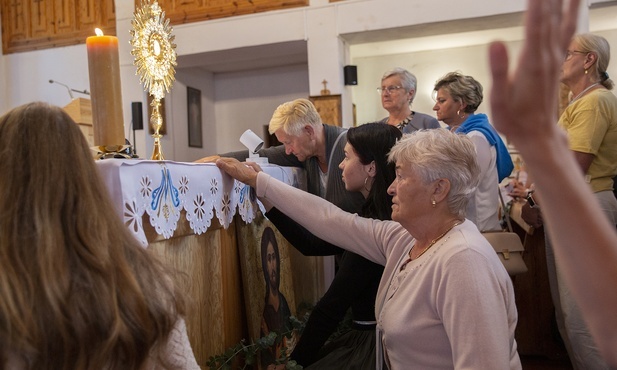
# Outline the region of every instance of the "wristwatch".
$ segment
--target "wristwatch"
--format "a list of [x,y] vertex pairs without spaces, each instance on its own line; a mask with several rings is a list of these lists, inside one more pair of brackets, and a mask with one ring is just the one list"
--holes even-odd
[[537,202],[535,200],[533,196],[534,190],[530,190],[527,194],[526,199],[531,208],[539,208],[539,206]]

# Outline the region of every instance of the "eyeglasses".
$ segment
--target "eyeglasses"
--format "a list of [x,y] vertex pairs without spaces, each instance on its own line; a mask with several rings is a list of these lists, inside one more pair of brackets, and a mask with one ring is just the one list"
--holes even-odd
[[377,93],[381,95],[382,94],[386,92],[389,94],[391,94],[395,91],[404,88],[401,86],[387,86],[389,87],[379,88],[376,89]]
[[567,50],[564,59],[564,61],[570,60],[574,54],[588,54],[588,52],[584,51],[572,50],[574,51]]

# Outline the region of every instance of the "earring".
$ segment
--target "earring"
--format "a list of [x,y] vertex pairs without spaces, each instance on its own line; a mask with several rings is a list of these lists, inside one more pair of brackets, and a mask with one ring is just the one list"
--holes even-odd
[[436,206],[436,202],[435,199],[432,199],[431,202],[433,208],[437,207]]
[[367,182],[369,178],[368,175],[365,179],[364,184],[364,189],[368,192],[370,192],[370,190],[367,186]]
[[585,69],[584,72],[587,76],[588,73],[588,69]]

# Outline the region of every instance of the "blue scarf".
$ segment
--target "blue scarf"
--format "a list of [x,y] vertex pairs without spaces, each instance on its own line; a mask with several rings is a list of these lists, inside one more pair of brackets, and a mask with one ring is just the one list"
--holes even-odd
[[466,134],[472,131],[477,131],[483,134],[486,138],[491,146],[496,146],[496,165],[498,173],[498,181],[500,182],[505,178],[509,176],[514,168],[514,166],[509,153],[505,145],[495,130],[490,124],[486,115],[484,114],[471,114],[455,132]]

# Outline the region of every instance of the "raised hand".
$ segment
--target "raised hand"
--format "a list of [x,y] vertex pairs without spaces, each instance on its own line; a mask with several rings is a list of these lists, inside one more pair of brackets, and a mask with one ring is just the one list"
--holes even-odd
[[553,136],[546,134],[558,129],[555,123],[557,119],[558,89],[559,76],[566,50],[576,28],[579,0],[529,0],[526,14],[525,39],[518,64],[512,73],[508,75],[508,54],[503,42],[495,42],[490,46],[489,55],[493,84],[490,96],[491,104],[492,121],[496,128],[505,135],[520,149],[538,150],[537,146],[542,137]]

